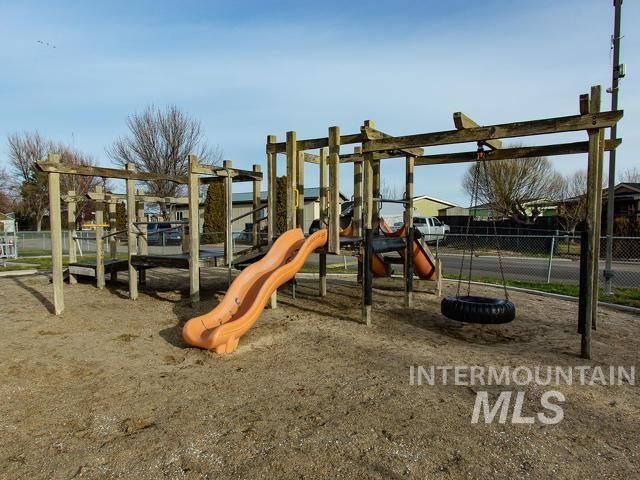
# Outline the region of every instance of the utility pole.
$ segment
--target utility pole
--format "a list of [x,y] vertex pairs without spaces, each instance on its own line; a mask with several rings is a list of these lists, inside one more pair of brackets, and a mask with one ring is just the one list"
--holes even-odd
[[[606,245],[606,255],[604,275],[605,282],[604,289],[605,295],[612,295],[612,281],[614,274],[612,267],[612,254],[613,234],[614,212],[614,199],[616,150],[614,149],[609,152],[609,170],[607,206]],[[623,0],[613,0],[613,5],[615,10],[614,19],[614,33],[612,37],[613,58],[612,75],[612,87],[606,91],[611,94],[611,111],[618,110],[619,79],[624,77],[625,73],[625,65],[620,63],[621,18],[621,9]],[[611,127],[610,134],[610,139],[614,141],[617,137],[617,124]]]

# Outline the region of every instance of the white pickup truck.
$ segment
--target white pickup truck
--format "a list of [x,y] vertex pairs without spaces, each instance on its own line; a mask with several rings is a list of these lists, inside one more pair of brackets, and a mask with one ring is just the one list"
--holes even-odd
[[435,217],[424,217],[414,216],[413,222],[416,229],[420,231],[426,242],[433,242],[444,239],[446,234],[450,231],[450,227]]

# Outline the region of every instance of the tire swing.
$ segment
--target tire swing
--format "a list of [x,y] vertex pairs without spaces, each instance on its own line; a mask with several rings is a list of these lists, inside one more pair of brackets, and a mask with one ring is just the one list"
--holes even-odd
[[515,319],[515,306],[509,299],[507,291],[499,239],[495,219],[493,217],[493,228],[497,246],[500,272],[504,291],[504,298],[496,298],[471,295],[471,278],[475,245],[475,236],[471,235],[471,243],[469,261],[467,288],[466,295],[461,295],[462,280],[466,250],[469,243],[469,232],[473,214],[473,206],[478,204],[480,169],[484,172],[485,192],[489,187],[489,181],[485,157],[482,144],[478,141],[477,158],[473,174],[472,185],[471,203],[466,227],[465,242],[463,249],[456,295],[444,298],[441,303],[441,313],[448,318],[466,323],[493,324],[501,324],[510,322]]

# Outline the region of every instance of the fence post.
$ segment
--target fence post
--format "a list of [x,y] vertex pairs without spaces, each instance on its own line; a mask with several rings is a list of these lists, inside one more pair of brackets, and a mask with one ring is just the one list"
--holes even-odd
[[555,234],[551,239],[551,244],[549,256],[548,270],[547,275],[547,284],[549,284],[550,283],[551,275],[552,264],[554,252],[555,244]]

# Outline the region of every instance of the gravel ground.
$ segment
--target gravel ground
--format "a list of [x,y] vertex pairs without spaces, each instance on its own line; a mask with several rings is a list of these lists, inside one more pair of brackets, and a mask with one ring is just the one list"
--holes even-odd
[[[127,299],[125,282],[99,292],[91,284],[65,285],[66,311],[59,319],[50,313],[51,286],[45,276],[0,279],[3,302],[1,321],[0,358],[2,401],[0,405],[0,478],[359,478],[500,478],[637,478],[640,467],[640,395],[637,385],[548,387],[529,385],[516,388],[525,393],[524,415],[540,411],[540,396],[551,387],[564,393],[564,420],[556,425],[470,422],[477,391],[487,389],[494,400],[500,391],[515,388],[491,386],[409,385],[409,365],[535,366],[540,365],[636,365],[640,344],[640,318],[604,308],[593,343],[594,362],[578,359],[579,337],[576,333],[577,303],[516,293],[511,294],[518,309],[517,320],[505,326],[464,326],[441,317],[437,297],[417,292],[414,308],[404,308],[402,292],[374,290],[373,328],[359,324],[359,289],[346,281],[330,280],[328,297],[318,299],[316,281],[300,280],[294,301],[287,286],[281,289],[278,309],[266,310],[233,354],[222,356],[186,347],[180,336],[181,325],[196,313],[187,305],[187,273],[167,270],[149,271],[147,285],[136,302]],[[225,290],[224,273],[205,272],[202,313],[213,307]],[[495,294],[495,290],[479,287],[477,292]]]

